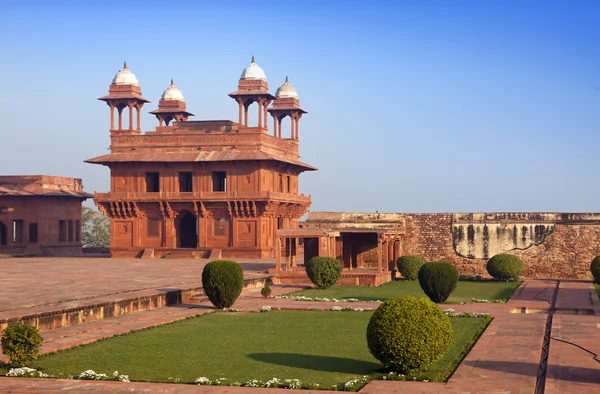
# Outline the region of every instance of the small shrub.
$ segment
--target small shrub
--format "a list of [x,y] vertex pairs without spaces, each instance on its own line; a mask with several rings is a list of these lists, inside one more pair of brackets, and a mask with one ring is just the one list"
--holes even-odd
[[317,256],[310,259],[305,266],[306,272],[309,278],[316,288],[323,289],[331,287],[341,278],[342,266],[340,261],[331,257],[321,257]]
[[516,281],[519,279],[519,275],[523,268],[523,263],[518,257],[507,254],[497,254],[488,260],[486,267],[489,274],[495,279],[499,281]]
[[265,285],[261,290],[261,295],[266,298],[270,297],[271,293],[272,295],[272,291],[271,287],[267,284],[265,284]]
[[417,279],[419,270],[423,266],[425,262],[421,257],[417,256],[410,255],[406,255],[399,258],[397,262],[398,271],[400,272],[405,279],[413,281]]
[[600,283],[600,256],[596,256],[592,261],[590,266],[590,270],[593,276],[596,283]]
[[427,296],[435,303],[442,303],[446,301],[450,295],[456,288],[458,281],[458,271],[453,265],[445,262],[430,262],[423,265],[419,271],[418,279],[421,287]]
[[39,349],[43,340],[37,328],[33,326],[21,324],[8,326],[4,331],[0,340],[3,353],[9,357],[9,364],[21,367],[26,367],[30,366],[31,362],[38,357]]
[[405,296],[390,299],[382,303],[372,315],[367,328],[367,340],[369,349],[373,356],[387,367],[402,373],[426,367],[440,358],[449,350],[453,337],[453,329],[449,319],[440,308],[429,300],[421,297]]
[[222,260],[217,260],[208,263],[204,268],[202,275],[203,290],[215,307],[222,309],[227,308],[232,306],[241,293],[244,285],[243,271],[240,265],[234,261]]

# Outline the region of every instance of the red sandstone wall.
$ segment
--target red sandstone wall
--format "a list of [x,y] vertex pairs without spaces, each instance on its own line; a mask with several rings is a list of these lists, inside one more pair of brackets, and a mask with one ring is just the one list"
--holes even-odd
[[[535,245],[523,250],[511,250],[504,253],[514,254],[523,260],[524,266],[523,277],[554,277],[588,279],[592,277],[589,271],[589,265],[592,258],[600,254],[600,225],[588,224],[571,224],[557,223],[554,231],[546,237],[545,241],[539,245]],[[455,264],[460,274],[473,275],[487,275],[485,268],[486,259],[469,259],[461,257],[454,252],[452,240],[452,214],[405,214],[406,234],[402,253],[422,256],[427,261],[446,261]]]

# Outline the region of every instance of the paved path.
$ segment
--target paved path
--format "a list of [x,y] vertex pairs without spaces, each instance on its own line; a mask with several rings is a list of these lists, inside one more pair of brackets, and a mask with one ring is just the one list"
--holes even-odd
[[[372,381],[360,391],[369,394],[396,393],[533,393],[536,385],[547,313],[551,306],[557,282],[532,280],[524,282],[507,304],[489,304],[443,305],[442,310],[451,307],[457,311],[484,312],[492,314],[494,320],[446,384],[406,382]],[[600,364],[594,357],[600,350],[600,315],[570,315],[564,310],[553,316],[552,334],[545,386],[547,393],[600,393]],[[146,312],[140,312],[111,319],[48,331],[42,334],[48,339],[42,351],[47,352],[54,348],[70,347],[82,341],[88,342],[134,329],[163,323],[215,310],[206,304],[162,308]],[[20,388],[29,392],[91,391],[112,393],[121,391],[227,393],[242,393],[281,392],[281,390],[137,383],[111,383],[83,382],[68,380],[0,378],[0,391]],[[263,299],[256,289],[244,292],[234,307],[246,310],[258,310],[264,305],[285,309],[309,309],[315,307],[323,309],[349,305],[355,308],[375,308],[377,303],[343,303],[301,302],[289,299]],[[598,311],[600,303],[595,292],[591,292],[589,283],[561,281],[555,306],[562,308],[588,309]],[[290,286],[275,286],[274,293],[279,294],[298,289]],[[538,312],[534,313],[517,313],[513,312]]]

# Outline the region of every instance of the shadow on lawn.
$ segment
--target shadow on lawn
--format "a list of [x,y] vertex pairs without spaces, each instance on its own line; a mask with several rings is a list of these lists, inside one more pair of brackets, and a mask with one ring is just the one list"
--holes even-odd
[[290,367],[327,372],[355,374],[366,375],[383,367],[377,363],[347,358],[301,354],[287,353],[254,353],[247,356],[254,360],[267,363]]

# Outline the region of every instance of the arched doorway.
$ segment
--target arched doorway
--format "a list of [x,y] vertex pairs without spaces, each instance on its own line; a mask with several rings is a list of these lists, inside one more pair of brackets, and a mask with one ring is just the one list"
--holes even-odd
[[177,245],[181,248],[196,248],[198,239],[197,234],[197,219],[192,213],[188,211],[183,211],[179,219],[179,223],[177,227]]
[[6,225],[2,222],[0,222],[0,245],[2,246],[6,246],[7,244],[7,229]]

